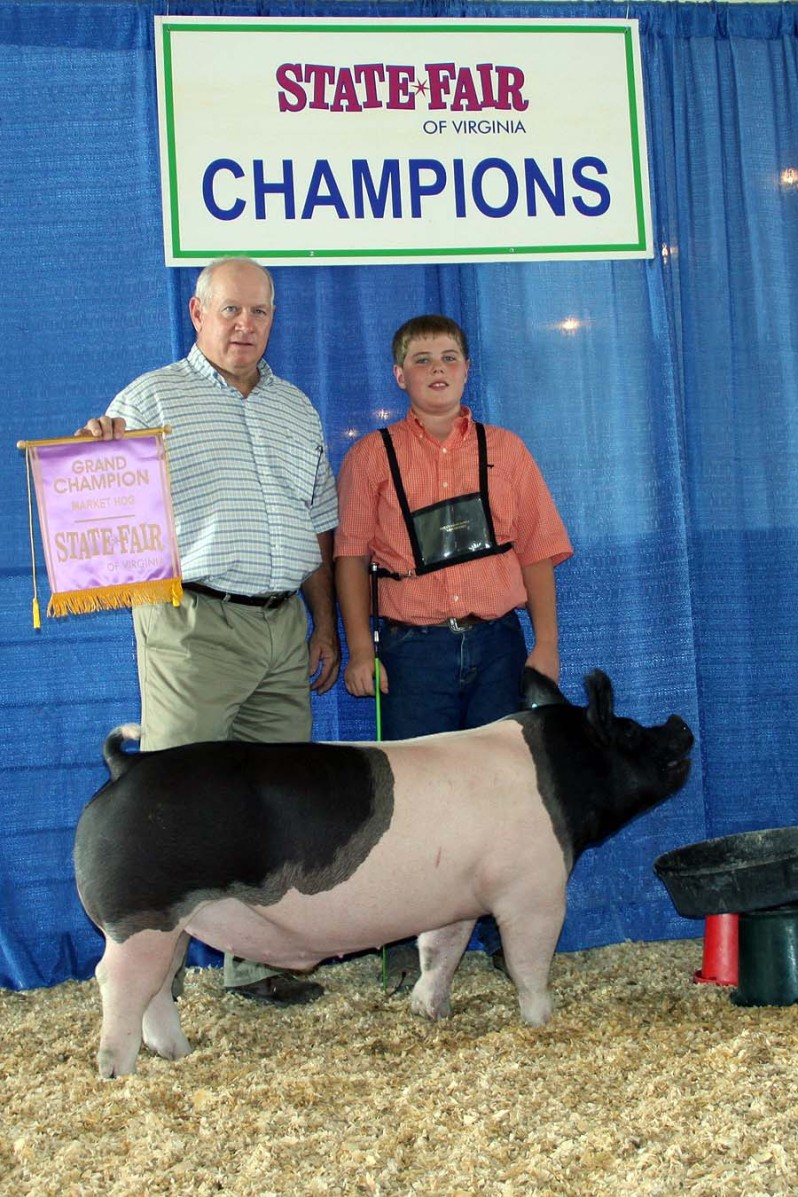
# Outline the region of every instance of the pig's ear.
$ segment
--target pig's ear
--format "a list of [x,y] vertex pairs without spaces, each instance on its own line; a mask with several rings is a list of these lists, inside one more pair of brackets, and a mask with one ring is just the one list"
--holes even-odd
[[599,670],[595,670],[585,678],[585,684],[588,695],[587,719],[602,744],[606,746],[611,742],[614,717],[614,705],[612,684],[606,674]]
[[554,681],[537,670],[529,667],[524,667],[521,682],[521,690],[524,709],[533,709],[537,707],[568,703]]

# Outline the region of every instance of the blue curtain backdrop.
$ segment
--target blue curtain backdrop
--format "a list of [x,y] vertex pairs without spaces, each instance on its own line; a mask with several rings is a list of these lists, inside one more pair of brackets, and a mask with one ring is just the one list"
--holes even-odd
[[[742,830],[798,823],[795,592],[798,545],[798,5],[321,3],[315,4],[0,1],[0,132],[3,210],[0,233],[7,278],[0,374],[3,388],[0,478],[4,502],[0,628],[4,783],[0,848],[0,984],[30,988],[90,975],[102,945],[78,904],[71,865],[72,834],[82,805],[106,778],[99,747],[109,727],[139,715],[132,634],[128,612],[51,620],[37,633],[31,628],[31,579],[25,470],[16,440],[71,433],[135,375],[185,353],[192,337],[185,309],[197,271],[163,267],[152,27],[154,14],[386,16],[634,16],[641,24],[656,251],[653,261],[277,268],[278,316],[268,355],[275,369],[308,391],[321,411],[336,468],[352,439],[404,409],[390,370],[392,330],[413,313],[443,310],[470,332],[474,365],[468,395],[477,415],[517,430],[539,460],[571,533],[577,554],[558,570],[564,691],[582,702],[582,675],[600,665],[614,678],[618,710],[651,723],[678,710],[698,732],[693,776],[684,792],[581,859],[573,878],[561,950],[584,948],[619,940],[695,936],[702,925],[678,918],[651,868],[657,854],[684,843]],[[317,739],[373,738],[373,707],[348,697],[340,684],[315,705]]]

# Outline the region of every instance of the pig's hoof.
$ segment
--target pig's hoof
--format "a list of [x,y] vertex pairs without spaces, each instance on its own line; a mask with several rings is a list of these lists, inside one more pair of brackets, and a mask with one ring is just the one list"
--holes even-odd
[[520,998],[520,1006],[522,1019],[527,1024],[533,1026],[541,1026],[548,1022],[552,1014],[552,1001],[547,991],[533,996]]
[[184,1058],[190,1054],[192,1050],[190,1043],[182,1031],[168,1037],[145,1036],[144,1041],[148,1050],[154,1054],[166,1060],[176,1061]]
[[136,1070],[135,1059],[131,1062],[123,1061],[113,1049],[101,1048],[97,1054],[97,1063],[99,1075],[103,1079],[114,1079],[118,1077],[134,1074]]
[[419,981],[412,992],[410,1005],[412,1013],[435,1021],[449,1017],[451,1012],[448,995],[438,995],[426,993],[421,986],[423,982]]

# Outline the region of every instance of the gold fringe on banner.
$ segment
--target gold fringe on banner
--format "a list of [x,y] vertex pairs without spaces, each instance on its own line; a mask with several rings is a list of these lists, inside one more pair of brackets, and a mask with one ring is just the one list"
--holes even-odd
[[48,616],[59,616],[88,613],[105,609],[114,609],[150,603],[170,602],[175,606],[179,606],[183,591],[180,579],[175,578],[95,588],[88,590],[55,593],[51,595],[47,611]]

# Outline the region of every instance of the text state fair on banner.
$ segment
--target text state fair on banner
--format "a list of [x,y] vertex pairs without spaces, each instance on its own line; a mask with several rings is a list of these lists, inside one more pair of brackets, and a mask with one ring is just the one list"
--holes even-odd
[[644,110],[637,21],[618,19],[519,20],[244,18],[155,17],[165,246],[168,265],[200,265],[221,256],[245,254],[271,263],[328,264],[651,257],[652,244]]

